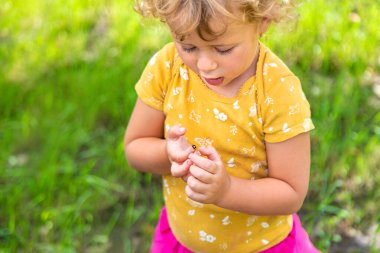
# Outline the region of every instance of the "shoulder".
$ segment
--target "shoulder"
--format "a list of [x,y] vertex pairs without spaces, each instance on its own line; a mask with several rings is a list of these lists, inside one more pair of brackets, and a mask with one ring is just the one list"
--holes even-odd
[[168,63],[174,62],[175,58],[179,57],[178,56],[176,49],[176,48],[173,42],[170,42],[162,47],[162,48],[153,55],[149,62],[149,65],[161,64],[168,65]]
[[147,65],[148,70],[149,69],[154,69],[162,74],[163,74],[168,77],[172,76],[177,72],[179,71],[179,67],[182,63],[182,62],[179,56],[175,45],[174,42],[170,42],[164,46],[152,56]]
[[267,47],[263,44],[261,44],[260,49],[260,55],[258,65],[258,70],[260,70],[262,77],[264,82],[269,81],[269,82],[273,81],[277,81],[282,78],[291,76],[295,77],[295,75],[283,61],[273,52]]
[[165,95],[170,87],[174,71],[173,67],[177,53],[175,47],[174,43],[169,43],[164,46],[151,57],[138,81],[135,86],[136,91],[140,99],[145,103],[156,109],[161,110],[163,105]]
[[302,93],[302,88],[301,83],[299,79],[279,57],[268,48],[265,45],[261,44],[260,51],[260,55],[257,67],[257,72],[258,88],[259,94],[261,94],[263,99],[268,95],[274,96],[273,92],[274,93],[279,96],[282,96],[284,92],[297,90]]

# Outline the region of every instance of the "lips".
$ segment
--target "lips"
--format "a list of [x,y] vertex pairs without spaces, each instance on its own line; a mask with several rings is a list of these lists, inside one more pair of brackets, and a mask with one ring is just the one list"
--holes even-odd
[[219,77],[217,78],[204,78],[204,79],[208,84],[213,85],[219,85],[223,83],[224,79],[223,77]]

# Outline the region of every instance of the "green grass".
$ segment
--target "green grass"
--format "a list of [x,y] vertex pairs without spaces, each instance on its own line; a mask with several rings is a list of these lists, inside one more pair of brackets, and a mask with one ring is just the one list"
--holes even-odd
[[[136,97],[133,88],[147,61],[154,52],[169,40],[168,32],[157,22],[143,21],[133,12],[130,1],[114,0],[78,1],[4,0],[0,6],[0,246],[0,252],[147,252],[162,201],[159,177],[139,173],[128,167],[123,154],[122,138]],[[359,1],[304,1],[300,7],[300,19],[290,32],[284,24],[273,28],[262,39],[300,76],[311,105],[316,130],[312,131],[312,166],[310,192],[301,213],[305,225],[319,248],[325,252],[341,240],[342,232],[354,229],[365,233],[370,225],[376,225],[379,234],[380,209],[374,200],[380,199],[380,173],[380,98],[372,92],[380,74],[380,36],[377,19],[380,14],[380,7],[369,0]],[[374,246],[367,251],[376,252]]]

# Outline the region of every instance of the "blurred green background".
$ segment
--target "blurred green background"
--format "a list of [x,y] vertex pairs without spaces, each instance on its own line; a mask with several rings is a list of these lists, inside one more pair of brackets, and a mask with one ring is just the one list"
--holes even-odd
[[[147,252],[162,203],[160,180],[157,176],[139,173],[128,167],[123,153],[122,138],[136,98],[134,85],[151,55],[170,40],[168,33],[158,21],[142,20],[132,9],[133,1],[117,0],[28,0],[2,0],[0,6],[0,252]],[[375,1],[327,1],[300,1],[298,23],[273,27],[262,40],[279,55],[302,80],[305,93],[309,99],[316,128],[312,133],[312,160],[310,192],[300,213],[303,222],[316,245],[324,252],[379,252],[380,236],[380,186],[380,34],[378,29],[380,12],[380,5]]]

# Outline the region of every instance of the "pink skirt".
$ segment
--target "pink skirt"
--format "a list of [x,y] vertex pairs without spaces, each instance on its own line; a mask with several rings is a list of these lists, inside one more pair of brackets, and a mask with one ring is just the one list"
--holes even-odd
[[[299,218],[297,214],[293,214],[293,226],[291,231],[287,237],[282,241],[278,244],[266,250],[262,251],[262,253],[320,253],[320,251],[316,249],[310,240],[307,233],[302,226]],[[158,224],[155,231],[151,248],[150,253],[194,253],[185,247],[180,243],[176,239],[173,234],[169,225],[167,217],[166,209],[165,206],[162,210]]]

